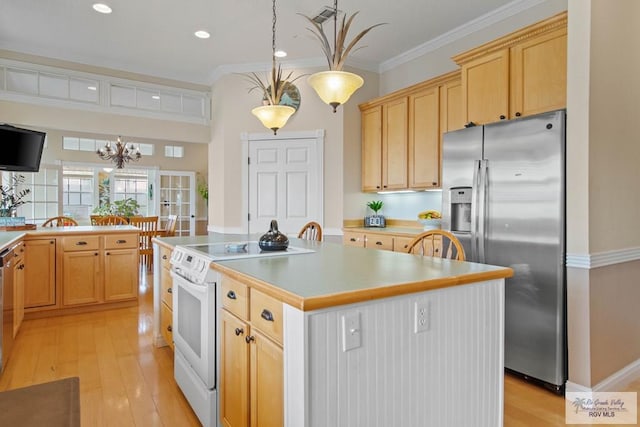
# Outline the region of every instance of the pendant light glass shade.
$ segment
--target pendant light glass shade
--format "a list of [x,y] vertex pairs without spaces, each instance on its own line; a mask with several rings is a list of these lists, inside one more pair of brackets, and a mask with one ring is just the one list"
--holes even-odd
[[333,112],[336,112],[337,106],[346,103],[352,94],[363,85],[364,81],[359,75],[342,71],[325,71],[316,73],[310,76],[307,81],[313,88],[322,100],[333,107]]
[[274,135],[276,134],[277,130],[283,127],[289,119],[296,111],[293,107],[284,105],[266,105],[254,108],[251,112],[261,121],[264,126],[274,131]]

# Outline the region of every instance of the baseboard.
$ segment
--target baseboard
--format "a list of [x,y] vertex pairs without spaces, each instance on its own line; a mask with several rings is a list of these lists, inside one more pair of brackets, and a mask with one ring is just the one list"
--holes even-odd
[[626,386],[640,377],[640,359],[637,360],[626,366],[622,369],[616,372],[591,388],[578,384],[567,381],[565,390],[568,392],[609,392],[620,391],[626,387]]

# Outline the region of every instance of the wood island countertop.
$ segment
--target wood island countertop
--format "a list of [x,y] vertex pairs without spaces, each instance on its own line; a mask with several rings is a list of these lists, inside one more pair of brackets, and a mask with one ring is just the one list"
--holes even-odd
[[[267,294],[303,311],[307,311],[412,293],[511,277],[513,272],[510,268],[420,256],[389,251],[360,248],[325,242],[313,242],[290,238],[290,245],[312,249],[313,253],[229,260],[211,263],[211,268],[229,276],[238,279]],[[185,237],[155,237],[154,242],[169,248],[179,245],[198,244],[231,241],[257,240],[256,236],[224,235],[213,233],[207,236]]]

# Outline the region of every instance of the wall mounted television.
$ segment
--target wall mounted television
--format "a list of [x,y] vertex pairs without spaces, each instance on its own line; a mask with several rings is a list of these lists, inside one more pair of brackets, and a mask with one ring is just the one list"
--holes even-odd
[[46,133],[32,130],[15,127],[7,124],[0,124],[0,171],[38,172],[44,145]]

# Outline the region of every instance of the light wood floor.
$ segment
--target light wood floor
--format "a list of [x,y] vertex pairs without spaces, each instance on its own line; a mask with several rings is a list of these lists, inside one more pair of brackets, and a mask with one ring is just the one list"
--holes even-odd
[[[81,419],[83,427],[104,426],[200,426],[198,421],[173,379],[173,358],[170,348],[154,348],[152,340],[153,305],[152,300],[152,276],[142,274],[140,306],[136,307],[84,314],[25,321],[17,337],[11,358],[5,371],[0,378],[0,391],[22,387],[72,376],[80,376]],[[527,427],[564,426],[564,398],[510,376],[505,376],[505,427]],[[628,391],[637,391],[640,397],[640,379],[629,386]]]

